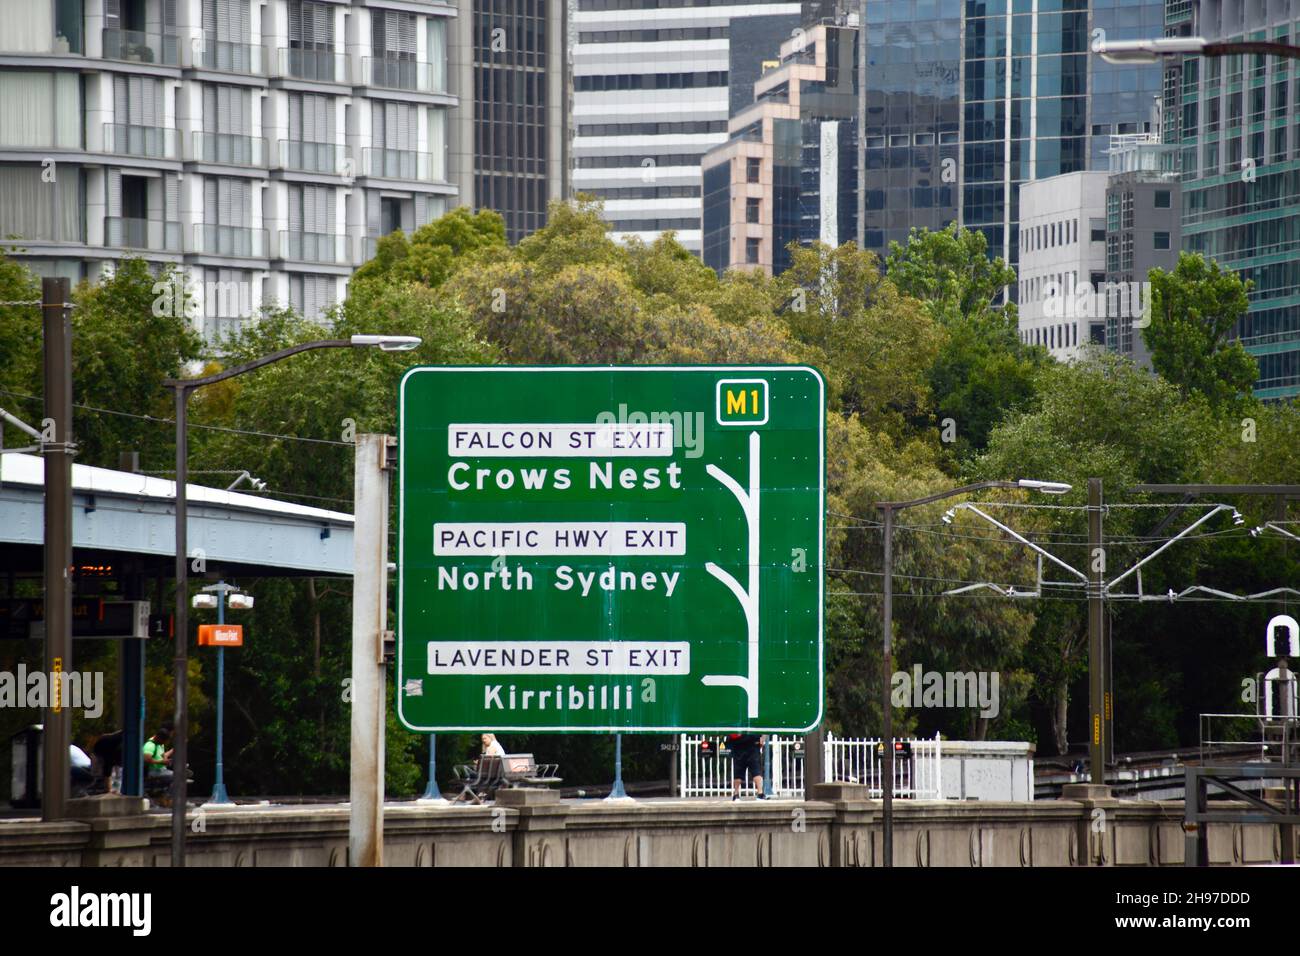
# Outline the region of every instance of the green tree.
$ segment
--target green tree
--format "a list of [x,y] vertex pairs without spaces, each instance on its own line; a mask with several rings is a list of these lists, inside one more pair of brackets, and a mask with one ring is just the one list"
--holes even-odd
[[989,257],[986,237],[979,230],[963,230],[954,225],[940,231],[913,229],[906,244],[892,243],[885,271],[902,292],[922,301],[929,315],[943,329],[943,337],[927,376],[944,442],[951,442],[954,458],[959,460],[983,449],[993,427],[1010,411],[1031,399],[1037,370],[1050,359],[1044,349],[1025,345],[1019,341],[1017,309],[1005,296],[1005,290],[1016,282],[1015,272],[999,257]]
[[[167,417],[172,413],[168,395],[161,388],[163,379],[174,377],[201,354],[201,342],[185,316],[188,297],[172,295],[185,285],[170,265],[155,275],[143,259],[125,258],[117,262],[111,274],[96,283],[83,282],[73,290],[71,311],[73,402],[84,407],[74,409],[73,433],[78,447],[77,463],[116,468],[120,451],[140,450],[143,468],[165,469],[174,452],[171,430],[139,416]],[[37,397],[17,407],[20,416],[39,421],[44,390],[39,309],[18,311],[12,323],[0,319],[8,335],[0,335],[0,380],[12,391]],[[39,289],[24,268],[5,259],[0,271],[0,295],[39,298]],[[5,319],[14,313],[2,306]]]
[[[509,363],[594,364],[795,360],[799,347],[763,307],[764,292],[751,285],[725,285],[669,234],[650,244],[633,242],[625,250],[610,239],[597,202],[584,199],[570,204],[552,203],[548,225],[509,250],[480,251],[439,290],[447,309],[464,314],[501,359]],[[725,309],[730,321],[719,318],[712,305]]]
[[990,257],[986,235],[978,230],[964,230],[953,224],[943,230],[912,229],[906,244],[891,242],[884,270],[902,293],[921,300],[936,321],[946,325],[958,319],[984,319],[996,316],[1003,317],[999,324],[1015,327],[1016,306],[1005,300],[1005,290],[1016,282],[1016,272],[999,257]]
[[905,418],[926,414],[929,408],[929,393],[924,374],[938,352],[939,338],[937,329],[918,301],[900,293],[893,283],[881,276],[874,255],[847,243],[837,248],[814,242],[811,246],[792,249],[792,265],[776,282],[785,306],[780,314],[794,339],[810,349],[810,358],[826,372],[833,405],[874,425],[887,425],[897,435]]
[[[1033,478],[1069,482],[1075,490],[1052,504],[1072,506],[1074,510],[1052,510],[1049,517],[1017,516],[1016,527],[1038,533],[1042,544],[1077,569],[1083,570],[1090,558],[1085,544],[1087,479],[1101,478],[1108,501],[1133,500],[1126,490],[1137,483],[1174,483],[1194,479],[1215,436],[1215,424],[1204,399],[1186,400],[1173,385],[1108,352],[1069,365],[1050,365],[1039,372],[1033,405],[1016,411],[993,429],[987,449],[973,464],[976,477],[987,479]],[[1082,671],[1087,646],[1082,606],[1057,607],[1046,601],[1036,611],[1038,618],[1027,653],[1034,674],[1035,692],[1047,711],[1058,750],[1066,748],[1069,687]],[[1140,533],[1156,523],[1147,510],[1115,510],[1106,515],[1106,565],[1114,574],[1145,553]],[[1055,592],[1056,599],[1083,600],[1068,574],[1064,579],[1076,589]],[[1182,550],[1170,558],[1179,561],[1175,578],[1191,570]],[[1157,708],[1160,702],[1149,698],[1138,706]],[[1048,579],[1058,578],[1048,566]]]
[[[878,733],[881,718],[880,589],[883,538],[876,501],[913,499],[953,487],[953,479],[941,471],[936,443],[919,437],[900,442],[883,432],[872,432],[856,417],[828,416],[827,506],[828,510],[826,634],[830,727],[840,733]],[[939,518],[947,504],[938,504],[900,512],[894,539],[894,621],[895,669],[906,670],[919,663],[927,670],[998,671],[1003,708],[997,721],[1006,723],[1027,691],[1029,678],[1019,665],[1034,619],[1025,607],[992,594],[942,598],[940,592],[972,579],[1030,583],[1024,579],[1027,563],[1022,553],[994,539],[946,530]],[[971,715],[904,710],[897,715],[899,733],[946,731],[951,734],[981,738],[998,731],[991,722]]]
[[1258,376],[1258,363],[1231,334],[1250,306],[1248,295],[1253,283],[1197,254],[1182,252],[1173,272],[1153,268],[1148,276],[1152,288],[1150,325],[1142,331],[1154,369],[1186,395],[1200,393],[1215,407],[1235,403],[1251,389]]
[[377,241],[375,256],[357,270],[351,281],[352,288],[377,281],[390,282],[419,282],[432,287],[440,286],[469,254],[480,249],[506,246],[504,219],[491,209],[472,213],[468,207],[458,207],[438,219],[416,229],[409,238],[399,229]]
[[[8,303],[0,306],[0,383],[9,388],[29,387],[41,362],[41,312],[39,306],[14,304],[38,301],[41,297],[41,286],[36,276],[22,264],[10,258],[0,251],[0,302]],[[20,439],[26,444],[25,435]]]

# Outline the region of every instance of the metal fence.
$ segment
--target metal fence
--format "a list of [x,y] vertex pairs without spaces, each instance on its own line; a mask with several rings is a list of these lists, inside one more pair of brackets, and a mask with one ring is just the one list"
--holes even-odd
[[[682,736],[679,742],[679,796],[684,797],[725,797],[732,793],[732,762],[725,752],[725,736]],[[881,759],[880,740],[875,738],[838,738],[829,733],[823,744],[824,782],[847,782],[867,785],[871,797],[881,796]],[[911,748],[911,758],[897,756],[894,762],[894,795],[900,798],[940,799],[942,792],[941,761],[941,741],[937,734],[933,739],[906,739]],[[765,765],[770,774],[772,795],[780,797],[803,797],[805,782],[802,737],[769,736]],[[750,781],[745,779],[741,794],[752,795],[754,790]],[[709,741],[711,754],[706,756],[700,745],[703,740]]]

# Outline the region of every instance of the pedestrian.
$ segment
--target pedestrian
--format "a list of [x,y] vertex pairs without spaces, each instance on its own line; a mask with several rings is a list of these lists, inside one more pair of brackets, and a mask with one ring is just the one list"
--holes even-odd
[[100,736],[92,746],[92,756],[98,764],[98,774],[103,787],[103,792],[117,792],[121,786],[114,786],[114,769],[122,766],[123,731],[117,730]]
[[488,756],[505,757],[505,750],[494,734],[486,733],[481,735],[482,752],[481,756]]
[[146,772],[151,781],[159,783],[170,783],[175,775],[170,767],[173,751],[167,746],[171,739],[172,727],[165,723],[143,746],[143,757],[146,767]]
[[70,749],[70,763],[72,792],[74,796],[85,796],[89,788],[94,781],[91,758],[77,744],[71,744]]
[[746,772],[753,782],[758,799],[766,799],[763,789],[762,762],[762,749],[765,744],[765,735],[735,733],[728,735],[728,744],[732,752],[733,768],[733,801],[739,800],[739,796]]

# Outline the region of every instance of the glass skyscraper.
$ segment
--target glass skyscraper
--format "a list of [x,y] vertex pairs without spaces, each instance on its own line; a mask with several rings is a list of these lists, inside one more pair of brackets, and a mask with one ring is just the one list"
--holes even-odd
[[[1110,159],[1106,154],[1110,136],[1162,132],[1157,124],[1162,112],[1159,105],[1163,86],[1163,67],[1158,65],[1108,63],[1095,55],[1089,61],[1091,71],[1087,95],[1091,142],[1088,169],[1106,170]],[[1103,31],[1107,41],[1155,38],[1163,35],[1164,12],[1161,3],[1148,0],[1092,0],[1092,13],[1089,34],[1091,39],[1101,39],[1097,31]]]
[[[1179,80],[1176,100],[1183,183],[1183,248],[1212,258],[1253,282],[1249,312],[1234,332],[1260,364],[1255,394],[1262,398],[1283,398],[1300,394],[1300,121],[1294,108],[1300,99],[1300,62],[1277,57],[1241,55],[1217,58],[1188,58],[1172,73]],[[1300,44],[1300,16],[1250,5],[1197,3],[1193,8],[1192,32],[1209,40],[1264,40]],[[1181,28],[1186,19],[1185,3],[1170,3],[1169,29]]]
[[1018,262],[1018,190],[1023,182],[1091,168],[1107,169],[1106,150],[1111,134],[1149,132],[1163,79],[1160,66],[1109,65],[1090,53],[1089,45],[1098,29],[1110,40],[1159,34],[1164,11],[1159,0],[917,0],[865,0],[862,241],[866,248],[883,253],[891,240],[903,241],[911,227],[941,228],[954,221],[986,233],[991,253]]
[[1089,65],[1088,0],[967,0],[965,24],[962,222],[987,234],[990,251],[1013,263],[1018,262],[1018,196],[1020,183],[1086,169],[1088,152],[1087,85]]
[[883,256],[890,241],[905,241],[912,226],[940,229],[959,218],[959,187],[961,100],[961,36],[963,0],[865,0],[864,37],[860,45],[862,84],[860,190],[860,234],[862,246]]

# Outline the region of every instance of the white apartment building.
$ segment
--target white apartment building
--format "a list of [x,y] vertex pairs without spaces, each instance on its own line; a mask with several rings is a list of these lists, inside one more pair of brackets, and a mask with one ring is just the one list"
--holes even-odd
[[[730,24],[740,18],[800,15],[799,2],[747,2],[743,0],[572,0],[570,26],[573,55],[573,191],[593,194],[605,199],[605,218],[613,224],[615,237],[637,235],[649,242],[671,228],[685,247],[699,254],[702,247],[701,156],[728,139]],[[764,57],[776,58],[780,39],[749,56],[756,70]]]
[[1105,315],[1097,315],[1106,279],[1106,190],[1110,174],[1106,171],[1081,171],[1023,183],[1019,192],[1020,259],[1018,272],[1019,330],[1022,341],[1045,346],[1058,361],[1078,358],[1083,348],[1091,344],[1105,347]]
[[433,0],[0,0],[0,242],[43,275],[92,278],[127,253],[183,267],[200,302],[202,331],[210,340],[229,331],[264,303],[286,304],[311,317],[343,299],[349,274],[372,254],[376,238],[400,227],[408,231],[441,215],[457,197],[447,169],[447,113],[457,102],[447,86],[447,34],[456,6]]

